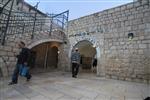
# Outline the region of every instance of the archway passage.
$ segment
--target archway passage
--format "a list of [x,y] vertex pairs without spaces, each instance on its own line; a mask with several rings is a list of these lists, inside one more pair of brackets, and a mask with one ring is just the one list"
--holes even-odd
[[31,49],[32,52],[31,55],[34,61],[32,61],[33,63],[31,67],[32,67],[31,69],[32,73],[36,73],[43,72],[53,71],[57,69],[58,65],[58,55],[59,51],[58,49],[60,45],[60,43],[56,42],[45,42],[47,43],[42,43],[36,46]]
[[50,67],[54,69],[57,68],[58,60],[58,55],[59,51],[57,47],[55,46],[48,49],[47,65],[48,66],[52,66]]
[[96,49],[97,48],[93,47],[93,44],[87,40],[85,40],[78,42],[74,47],[74,48],[78,48],[81,55],[81,67],[82,71],[91,71],[92,67],[93,60],[96,55]]

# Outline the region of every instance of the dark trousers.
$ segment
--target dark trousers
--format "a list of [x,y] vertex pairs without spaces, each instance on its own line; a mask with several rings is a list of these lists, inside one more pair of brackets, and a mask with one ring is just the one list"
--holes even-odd
[[[13,73],[12,80],[12,82],[17,83],[18,81],[19,70],[22,65],[23,64],[16,64],[16,67]],[[31,77],[30,73],[28,72],[30,71],[28,71],[25,77],[28,79],[32,78]]]
[[72,63],[72,75],[73,77],[77,76],[77,75],[79,71],[79,64],[75,63]]

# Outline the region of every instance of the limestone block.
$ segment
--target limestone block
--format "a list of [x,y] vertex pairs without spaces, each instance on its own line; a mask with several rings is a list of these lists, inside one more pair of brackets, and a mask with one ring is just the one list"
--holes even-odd
[[137,7],[138,12],[139,11],[142,11],[143,10],[143,6],[141,6]]
[[116,79],[117,81],[118,77],[116,76],[111,76],[112,79]]
[[12,47],[10,46],[4,46],[3,50],[6,51],[12,51]]
[[140,54],[144,54],[144,51],[142,50],[138,50],[139,55]]
[[104,77],[109,78],[110,78],[110,75],[107,75]]
[[143,18],[144,16],[144,14],[142,13],[140,13],[136,15],[136,18]]
[[114,9],[116,13],[117,12],[121,11],[121,9],[122,8],[118,7]]
[[126,81],[132,81],[132,79],[130,78],[125,78]]
[[9,57],[9,61],[15,61],[16,59],[16,57]]
[[128,20],[131,20],[135,18],[135,16],[133,15],[129,16],[128,15]]
[[133,8],[133,3],[131,3],[127,5],[127,9],[129,9]]
[[126,5],[122,6],[121,7],[121,11],[124,10],[126,10]]
[[138,27],[139,31],[141,29],[145,29],[146,25],[144,24],[140,24]]
[[126,43],[124,42],[120,42],[121,45],[124,45]]
[[142,1],[142,5],[148,4],[150,2],[147,0],[140,0]]
[[10,56],[14,56],[14,53],[12,52],[7,52],[7,55]]
[[150,44],[150,40],[143,40],[142,43],[146,44]]
[[127,20],[128,17],[121,17],[120,16],[119,21],[123,21]]
[[0,55],[3,56],[7,55],[7,52],[5,51],[0,51]]
[[124,82],[125,78],[126,77],[123,77],[119,76],[119,80],[123,80]]
[[8,71],[4,63],[0,63],[0,65],[2,72],[3,77],[4,76],[8,76]]
[[141,6],[140,2],[134,2],[134,7],[138,7]]
[[145,44],[139,44],[139,48],[147,48],[147,45]]
[[139,82],[140,83],[144,81],[141,79],[136,79],[138,78],[132,80],[136,81],[134,82]]
[[127,26],[126,29],[127,31],[131,31],[132,27],[131,26]]
[[8,42],[6,45],[11,47],[15,47],[16,45],[16,44],[13,40],[12,42]]

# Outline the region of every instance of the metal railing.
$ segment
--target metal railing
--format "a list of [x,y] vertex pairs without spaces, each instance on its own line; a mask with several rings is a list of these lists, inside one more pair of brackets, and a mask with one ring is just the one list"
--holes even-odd
[[[13,8],[7,9],[3,8],[1,12],[0,13],[0,41],[3,46],[6,40],[6,37],[10,35],[20,34],[24,34],[31,33],[31,38],[33,39],[36,34],[34,33],[39,32],[49,32],[49,36],[51,36],[53,29],[58,29],[64,32],[64,30],[67,26],[68,19],[69,13],[69,11],[68,10],[59,14],[48,14],[43,15],[36,13],[38,12],[33,13],[20,11],[15,11],[11,9]],[[13,6],[13,3],[12,4]]]

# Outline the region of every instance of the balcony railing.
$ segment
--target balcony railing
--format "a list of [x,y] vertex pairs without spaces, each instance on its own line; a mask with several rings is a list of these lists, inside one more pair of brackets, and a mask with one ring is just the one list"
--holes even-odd
[[[64,30],[67,26],[69,11],[66,11],[59,14],[53,14],[55,15],[48,14],[43,15],[36,13],[38,12],[33,13],[20,11],[15,11],[11,9],[2,9],[4,10],[0,12],[0,37],[1,41],[0,41],[3,46],[6,40],[6,37],[10,35],[21,34],[27,34],[31,33],[31,38],[33,39],[36,34],[35,33],[39,32],[44,34],[44,32],[47,32],[49,35],[49,37],[53,36],[54,37],[55,35],[55,38],[58,37],[60,38],[62,36],[59,34],[54,34],[57,33],[53,30],[62,30],[60,31],[64,32]],[[56,36],[59,35],[61,36]]]

